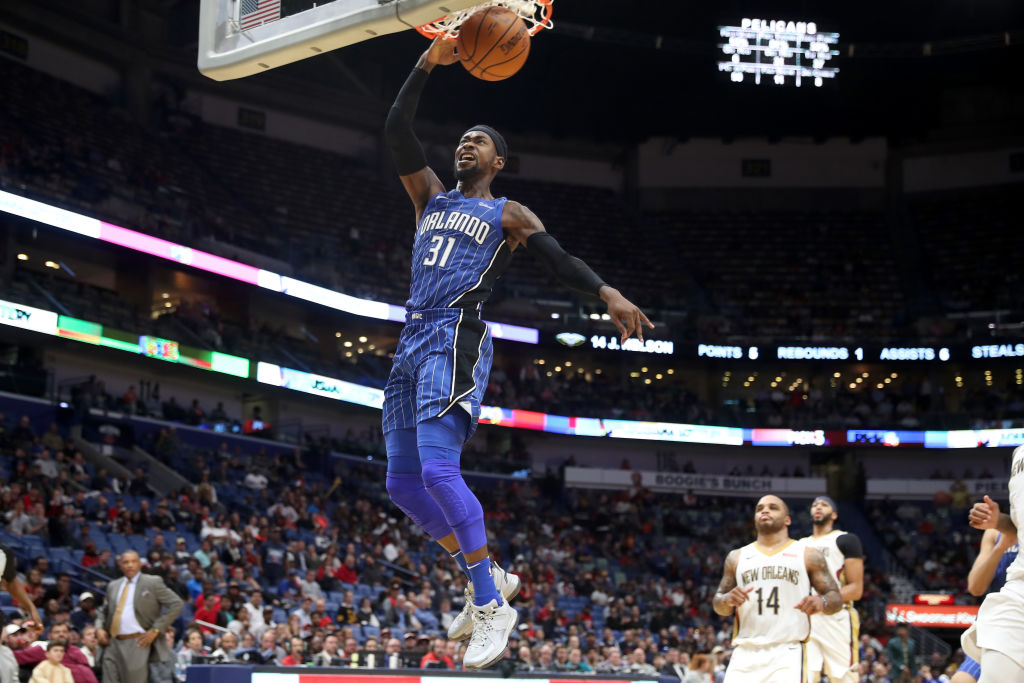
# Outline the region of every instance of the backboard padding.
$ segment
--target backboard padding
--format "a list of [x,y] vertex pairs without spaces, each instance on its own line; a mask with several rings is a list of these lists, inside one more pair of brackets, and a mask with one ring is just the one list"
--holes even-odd
[[201,0],[198,67],[203,74],[215,80],[231,80],[267,70],[382,35],[410,29],[455,11],[479,4],[482,0],[338,0],[243,31],[238,28],[239,0]]

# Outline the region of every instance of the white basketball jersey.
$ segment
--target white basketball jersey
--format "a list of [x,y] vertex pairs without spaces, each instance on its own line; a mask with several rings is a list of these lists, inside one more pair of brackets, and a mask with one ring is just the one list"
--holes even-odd
[[736,572],[737,585],[741,588],[754,588],[748,595],[748,600],[736,609],[733,643],[740,646],[747,645],[761,646],[805,641],[809,635],[810,621],[806,614],[795,609],[795,605],[812,591],[806,568],[804,547],[794,539],[784,547],[772,553],[767,553],[755,542],[740,549]]
[[[1012,456],[1010,477],[1008,486],[1009,490],[1010,509],[1009,513],[1014,524],[1020,530],[1024,521],[1024,446],[1018,446],[1014,451]],[[1024,581],[1024,554],[1018,553],[1017,557],[1011,565],[1007,568],[1006,581]]]
[[848,532],[835,529],[827,534],[818,538],[811,536],[806,537],[800,540],[805,546],[819,550],[823,555],[830,573],[836,581],[840,588],[847,583],[845,575],[845,556],[838,547],[836,540]]

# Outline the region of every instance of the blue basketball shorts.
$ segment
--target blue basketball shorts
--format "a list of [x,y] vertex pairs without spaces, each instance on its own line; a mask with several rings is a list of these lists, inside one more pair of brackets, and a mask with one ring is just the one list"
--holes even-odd
[[493,347],[489,331],[475,309],[442,308],[409,312],[401,334],[384,394],[382,428],[385,433],[396,429],[413,428],[422,420],[443,416],[454,409],[465,410],[471,415],[466,439],[470,437],[475,430],[493,358]]

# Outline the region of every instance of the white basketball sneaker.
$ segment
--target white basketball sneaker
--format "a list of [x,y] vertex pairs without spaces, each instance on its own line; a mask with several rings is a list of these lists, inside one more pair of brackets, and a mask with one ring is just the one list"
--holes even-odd
[[510,636],[516,628],[519,618],[518,612],[507,601],[498,606],[496,599],[483,606],[472,605],[473,632],[463,659],[463,667],[468,670],[477,670],[487,668],[502,658],[508,648]]
[[[466,601],[462,610],[453,620],[448,630],[448,640],[460,642],[470,637],[473,632],[472,607],[474,594],[472,584],[469,584],[464,593]],[[492,562],[492,575],[496,588],[504,601],[508,602],[517,596],[522,585],[518,576],[502,569],[496,563]]]

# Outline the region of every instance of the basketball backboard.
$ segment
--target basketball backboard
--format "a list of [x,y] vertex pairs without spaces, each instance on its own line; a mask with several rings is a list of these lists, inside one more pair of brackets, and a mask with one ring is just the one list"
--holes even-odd
[[415,28],[453,12],[479,4],[483,0],[327,0],[303,11],[282,16],[282,0],[201,0],[200,15],[198,67],[203,74],[215,80],[231,80],[267,70],[382,35]]

